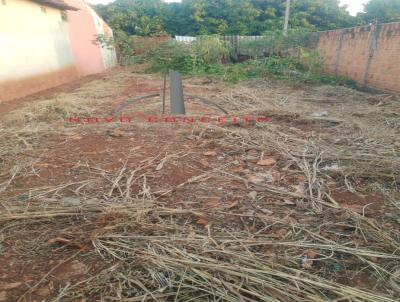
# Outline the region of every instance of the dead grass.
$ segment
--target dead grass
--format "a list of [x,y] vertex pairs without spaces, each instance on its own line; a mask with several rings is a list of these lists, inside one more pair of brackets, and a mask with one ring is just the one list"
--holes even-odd
[[100,104],[110,102],[111,98],[121,93],[123,85],[120,81],[122,77],[108,77],[108,81],[98,80],[88,83],[71,93],[63,93],[57,94],[54,98],[37,101],[27,104],[23,108],[13,111],[5,116],[2,120],[0,126],[0,156],[11,154],[17,154],[23,151],[33,148],[33,144],[39,141],[42,137],[54,133],[58,133],[69,130],[65,126],[66,119],[70,117],[81,116],[90,116]]
[[[190,219],[203,214],[189,209],[175,209],[160,207],[152,200],[137,200],[125,205],[86,205],[79,208],[39,204],[23,208],[9,208],[8,213],[0,215],[0,223],[23,219],[26,226],[38,223],[44,219],[84,215],[88,218],[93,214],[107,224],[89,235],[96,253],[108,261],[114,259],[114,265],[89,279],[62,289],[53,301],[71,301],[94,294],[124,301],[156,300],[165,296],[178,301],[196,300],[201,301],[219,300],[228,301],[338,301],[342,300],[357,301],[391,301],[398,287],[399,242],[371,220],[349,212],[342,212],[342,217],[348,231],[343,231],[341,240],[334,241],[321,235],[316,222],[307,225],[260,214],[249,216],[243,215],[244,223],[257,225],[257,232],[249,232],[244,228],[237,228],[227,225],[221,227],[210,224],[204,227],[192,225]],[[377,282],[374,289],[363,289],[338,283],[341,275],[354,276],[362,272],[371,274]],[[341,223],[330,220],[318,227],[334,231]],[[273,229],[285,230],[287,236],[278,239],[273,236]],[[213,213],[223,220],[230,213]]]
[[[83,255],[92,261],[105,264],[105,268],[80,281],[64,283],[52,293],[50,301],[76,301],[93,298],[102,301],[382,301],[397,301],[400,294],[400,234],[398,230],[400,151],[399,100],[386,95],[372,95],[337,87],[283,87],[278,83],[252,81],[232,87],[212,83],[202,88],[205,96],[234,115],[270,116],[271,123],[254,125],[197,125],[185,131],[168,128],[178,138],[184,137],[182,150],[163,150],[156,139],[166,140],[167,129],[157,125],[147,126],[149,145],[159,147],[156,152],[132,163],[131,159],[141,146],[130,145],[116,170],[108,170],[90,160],[80,161],[74,165],[75,181],[65,181],[53,186],[28,188],[22,201],[20,193],[0,202],[0,225],[4,243],[40,225],[49,232],[47,240],[58,237],[50,243],[42,238],[31,238],[18,247],[21,251],[38,250],[42,253],[51,253],[55,243],[81,251],[72,257],[82,259]],[[109,101],[110,87],[121,80],[120,75],[112,78],[97,95],[97,85],[28,107],[9,116],[3,126],[0,147],[3,156],[9,156],[4,165],[10,169],[3,174],[2,190],[12,196],[16,177],[35,175],[34,159],[22,156],[18,163],[12,157],[34,149],[47,133],[61,133],[63,126],[62,119],[71,114],[92,114],[102,102]],[[163,172],[169,164],[193,165],[210,145],[214,151],[207,153],[209,166],[175,185],[155,190],[155,186],[165,181]],[[339,189],[357,196],[368,196],[371,192],[379,193],[383,200],[374,200],[373,205],[382,208],[368,215],[371,204],[361,205],[361,212],[343,206],[349,200],[335,200],[335,194]],[[30,296],[58,267],[53,267],[24,294],[19,296],[19,301],[28,301]],[[200,191],[210,196],[223,195],[216,204],[198,202]],[[266,168],[256,164],[259,159],[274,157],[276,163]],[[61,197],[71,195],[79,199],[79,206],[66,205]],[[261,175],[266,179],[255,184],[248,176]],[[25,127],[13,126],[13,120],[21,119]],[[92,131],[105,132],[108,126],[100,126]],[[155,104],[144,105],[143,111],[155,108]],[[130,130],[140,132],[145,128],[136,126]],[[163,133],[152,136],[152,128]]]

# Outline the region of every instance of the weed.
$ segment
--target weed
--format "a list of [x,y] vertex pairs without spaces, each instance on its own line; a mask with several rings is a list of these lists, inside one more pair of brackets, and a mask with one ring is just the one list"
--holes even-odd
[[203,63],[198,62],[190,46],[185,44],[180,44],[173,42],[168,42],[160,45],[160,46],[153,50],[151,57],[151,63],[150,67],[148,71],[153,72],[165,71],[169,69],[177,70],[183,73],[188,73],[193,70],[197,66]]
[[265,32],[263,36],[254,40],[250,37],[249,39],[245,37],[239,40],[237,44],[237,49],[242,56],[247,56],[251,58],[260,58],[268,56],[288,56],[294,53],[296,53],[299,48],[306,48],[310,49],[315,48],[317,40],[317,36],[314,34],[304,30],[294,29],[295,30],[290,30],[286,36],[282,34],[282,31],[271,31]]
[[209,70],[211,65],[224,63],[228,62],[229,58],[230,50],[228,46],[216,36],[205,36],[200,38],[192,44],[188,44],[172,42],[163,43],[152,52],[151,61],[151,66],[149,71],[165,71],[169,69],[174,69],[186,74],[191,73],[196,71],[199,72],[201,71],[206,72]]
[[309,41],[303,41],[306,33],[292,33],[292,36],[284,37],[276,34],[270,37],[252,41],[263,47],[268,47],[271,52],[267,57],[252,56],[249,60],[239,63],[233,63],[229,60],[232,50],[222,39],[216,36],[205,36],[190,44],[171,42],[164,43],[154,49],[151,55],[149,72],[165,72],[169,69],[177,70],[186,75],[203,76],[214,76],[231,83],[235,83],[242,80],[253,78],[268,78],[305,83],[340,85],[355,87],[354,83],[342,78],[323,74],[321,69],[323,62],[317,52],[308,49],[300,44],[309,44]]
[[188,74],[196,76],[214,76],[230,83],[236,83],[243,80],[255,78],[267,78],[302,83],[319,84],[340,85],[355,88],[356,86],[354,82],[342,77],[338,77],[324,74],[319,69],[314,66],[310,67],[299,60],[295,58],[290,58],[271,57],[255,60],[249,60],[241,63],[220,64],[214,64],[205,66],[193,70]]
[[170,37],[165,36],[155,37],[151,37],[129,36],[125,32],[121,31],[115,31],[113,38],[103,34],[97,35],[93,43],[99,45],[103,48],[111,49],[115,48],[117,53],[118,61],[122,66],[130,65],[139,64],[145,61],[149,57],[155,47],[156,49],[160,44],[170,40]]

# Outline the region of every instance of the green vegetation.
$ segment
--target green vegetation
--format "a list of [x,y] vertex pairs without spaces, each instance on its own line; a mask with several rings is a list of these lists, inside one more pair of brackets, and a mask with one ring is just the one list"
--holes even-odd
[[165,41],[169,41],[171,39],[168,37],[152,37],[130,36],[123,32],[120,32],[113,36],[115,37],[110,37],[102,34],[97,36],[95,41],[92,42],[100,45],[104,47],[112,47],[116,49],[117,54],[118,58],[118,62],[122,65],[130,65],[143,62],[149,55],[156,46],[157,48],[159,44]]
[[[304,82],[312,82],[353,85],[342,79],[321,74],[321,63],[318,55],[309,50],[315,45],[316,37],[312,32],[367,24],[374,22],[387,22],[400,21],[400,0],[370,0],[365,6],[365,11],[355,16],[349,15],[345,6],[341,6],[339,0],[294,0],[291,7],[290,30],[287,36],[282,35],[285,4],[285,0],[183,0],[178,3],[167,3],[161,0],[117,0],[107,5],[96,5],[96,9],[114,30],[114,39],[107,41],[97,41],[116,47],[121,65],[126,65],[151,60],[149,71],[164,71],[170,68],[179,70],[185,74],[208,75],[216,75],[230,82],[255,77],[267,77]],[[202,36],[200,40],[191,45],[173,43],[167,38],[174,35]],[[241,40],[233,46],[219,37],[226,35],[257,35],[263,37],[256,40]]]
[[[239,63],[234,61],[233,51],[229,45],[215,36],[204,36],[197,41],[191,44],[171,42],[164,43],[153,50],[149,57],[150,63],[149,72],[165,72],[169,69],[173,69],[178,70],[186,75],[203,76],[214,76],[229,82],[234,83],[242,80],[254,78],[271,78],[275,79],[306,83],[316,83],[355,86],[354,82],[338,77],[324,75],[321,71],[322,62],[317,53],[309,50],[301,45],[295,45],[293,41],[289,42],[289,38],[276,38],[276,41],[286,41],[293,46],[286,48],[285,54],[280,56],[276,53],[272,53],[271,56],[247,60]],[[281,44],[278,43],[275,49],[280,49]],[[295,41],[299,37],[293,36]],[[273,48],[275,44],[268,44]]]
[[151,54],[151,71],[161,71],[171,69],[179,70],[184,73],[189,73],[205,71],[211,66],[228,62],[230,51],[229,45],[220,40],[218,36],[204,36],[192,44],[177,43],[172,41],[161,44],[159,47],[155,48]]
[[359,18],[366,23],[376,23],[374,22],[383,23],[400,21],[400,0],[371,0],[365,5],[364,12],[358,14],[358,18]]
[[[272,30],[281,30],[283,26],[285,0],[183,0],[179,3],[167,3],[161,0],[117,0],[107,5],[97,5],[95,8],[116,32],[122,31],[130,35],[150,36],[171,35],[260,35]],[[292,5],[290,27],[294,29],[307,29],[312,31],[333,29],[340,27],[347,27],[357,24],[357,19],[349,15],[344,6],[340,6],[338,0],[295,0]]]
[[[264,35],[270,31],[281,30],[283,26],[285,6],[285,0],[183,0],[178,3],[167,3],[161,0],[117,0],[107,5],[96,5],[95,8],[105,20],[113,29],[118,38],[122,32],[128,35],[146,36],[179,35],[189,35],[193,36],[218,34],[219,35]],[[347,11],[345,6],[341,6],[339,0],[293,0],[291,9],[290,28],[311,31],[320,31],[366,24],[373,22],[391,22],[400,20],[400,0],[370,0],[365,7],[365,11],[357,16],[351,16]]]
[[299,49],[299,47],[308,48],[315,48],[319,38],[306,30],[298,29],[290,30],[286,36],[279,30],[266,32],[265,35],[255,40],[248,39],[239,40],[238,49],[241,55],[246,55],[252,58],[256,58],[270,56],[279,56],[288,55],[288,50]]
[[299,59],[293,58],[288,58],[270,57],[266,58],[246,61],[241,63],[234,64],[218,65],[216,64],[204,66],[191,72],[192,75],[202,75],[215,76],[231,83],[235,83],[239,81],[254,78],[265,78],[276,79],[293,82],[303,83],[320,84],[343,85],[351,87],[355,87],[355,83],[352,81],[341,77],[337,77],[323,74],[319,68],[311,68]]

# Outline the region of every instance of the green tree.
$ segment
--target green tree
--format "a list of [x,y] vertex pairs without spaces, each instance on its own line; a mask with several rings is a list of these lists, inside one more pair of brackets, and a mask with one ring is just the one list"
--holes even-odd
[[115,30],[121,30],[130,35],[150,36],[155,35],[160,35],[164,33],[164,29],[163,16],[165,12],[165,8],[166,4],[160,0],[117,0],[107,5],[98,5],[94,7],[110,26]]
[[364,7],[364,12],[358,14],[358,17],[362,19],[366,23],[373,23],[377,22],[381,23],[392,22],[400,21],[400,0],[370,0]]
[[[130,35],[152,36],[162,34],[166,32],[171,35],[208,35],[212,34],[229,35],[260,35],[266,32],[282,29],[285,9],[285,0],[183,0],[179,3],[166,3],[161,0],[118,0],[107,5],[99,5],[95,7],[114,30],[121,30]],[[325,30],[355,25],[357,19],[349,15],[345,7],[340,6],[339,0],[293,0],[290,27],[294,29],[307,29],[312,31]]]
[[296,0],[293,5],[293,18],[291,22],[292,27],[297,28],[308,28],[312,30],[327,30],[353,26],[357,23],[354,17],[350,16],[345,6],[340,6],[340,0]]

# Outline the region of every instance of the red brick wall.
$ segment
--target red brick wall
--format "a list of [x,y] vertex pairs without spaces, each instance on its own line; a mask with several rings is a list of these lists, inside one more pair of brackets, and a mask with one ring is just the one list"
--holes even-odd
[[327,73],[341,75],[354,80],[363,86],[396,92],[400,92],[400,23],[391,23],[329,31],[319,33],[319,40],[317,49],[324,60],[324,68]]

